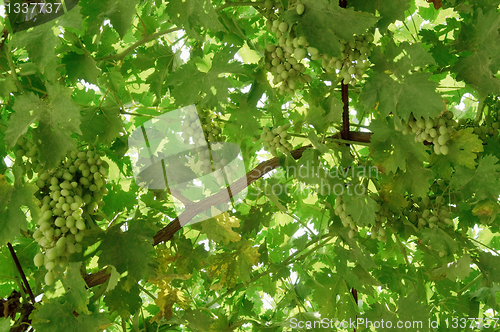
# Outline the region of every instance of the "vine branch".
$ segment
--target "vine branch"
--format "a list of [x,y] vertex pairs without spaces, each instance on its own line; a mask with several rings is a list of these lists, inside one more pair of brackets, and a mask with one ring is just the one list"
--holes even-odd
[[35,304],[36,301],[29,284],[15,252],[10,242],[8,242],[7,245],[11,254],[11,255],[23,281],[24,285],[32,303]]

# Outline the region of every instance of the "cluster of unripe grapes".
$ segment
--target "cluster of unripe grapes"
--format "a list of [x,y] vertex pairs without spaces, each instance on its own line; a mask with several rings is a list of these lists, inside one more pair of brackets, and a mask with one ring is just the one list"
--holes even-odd
[[410,209],[404,212],[410,222],[414,224],[420,229],[425,227],[434,228],[438,227],[443,229],[454,225],[448,210],[444,205],[444,198],[441,196],[437,196],[434,203],[432,205],[429,197],[425,197],[421,199],[413,199],[412,205]]
[[36,147],[32,142],[28,140],[23,137],[20,137],[17,142],[16,146],[14,148],[16,158],[15,159],[15,164],[21,167],[22,173],[27,175],[28,179],[33,179],[34,173],[38,173],[43,167],[38,161],[38,151]]
[[[207,111],[201,111],[199,117],[194,113],[187,114],[181,126],[182,136],[186,143],[191,140],[201,146],[196,149],[197,155],[197,160],[193,165],[193,170],[207,174],[212,172],[212,164],[210,156],[212,153],[212,160],[215,162],[225,162],[224,166],[228,163],[224,160],[221,160],[216,154],[211,151],[213,144],[207,144],[207,142],[220,142],[225,140],[221,135],[221,130],[217,125],[211,113]],[[222,175],[216,178],[223,183],[224,180]],[[201,127],[203,131],[199,131]]]
[[[374,193],[369,196],[377,202],[376,208],[375,221],[374,225],[369,224],[371,238],[383,242],[387,241],[386,227],[397,219],[387,205],[383,204],[378,194]],[[350,214],[348,214],[346,210],[346,206],[341,195],[335,199],[335,208],[334,213],[339,216],[344,227],[349,227],[350,229],[348,235],[351,239],[357,234],[359,225],[358,227]]]
[[71,151],[62,165],[39,174],[36,184],[40,189],[37,195],[39,199],[41,215],[37,223],[38,227],[32,236],[38,243],[42,249],[43,253],[39,253],[34,257],[34,262],[37,267],[45,266],[47,270],[45,277],[45,283],[50,286],[56,279],[58,266],[64,270],[69,256],[74,253],[83,251],[81,245],[87,225],[85,221],[85,214],[94,214],[99,205],[103,205],[102,198],[108,192],[105,187],[109,164],[102,160],[100,155],[91,150],[85,151]]
[[[283,11],[282,5],[278,2],[274,3],[273,1],[268,0],[265,5],[268,11],[266,24],[269,31],[275,34],[278,40],[278,45],[270,44],[266,45],[266,51],[265,68],[273,74],[273,85],[279,85],[279,93],[282,94],[288,93],[293,94],[295,89],[299,88],[300,85],[311,81],[310,75],[305,74],[306,68],[304,64],[299,62],[309,54],[313,60],[321,58],[318,51],[315,47],[310,47],[304,36],[297,37],[294,32],[289,26],[287,22],[282,21],[274,12],[274,8],[278,8],[277,13],[279,16]],[[296,4],[296,11],[301,14],[305,11],[303,4]]]
[[[190,142],[191,140],[195,143],[205,145],[207,140],[211,142],[219,141],[221,131],[216,125],[214,120],[208,112],[202,112],[199,117],[194,113],[188,113],[185,118],[181,125],[182,137],[186,142]],[[198,130],[202,127],[203,131]],[[201,120],[203,123],[202,125]]]
[[370,63],[368,59],[374,46],[373,42],[374,38],[372,34],[366,34],[368,35],[355,36],[355,40],[347,42],[347,41],[341,39],[341,56],[337,58],[326,55],[322,56],[322,65],[327,73],[335,73],[338,69],[338,73],[344,84],[348,84],[355,85],[357,81],[361,80],[363,75],[369,67]]
[[370,235],[372,239],[377,239],[377,240],[385,243],[387,240],[386,228],[388,224],[387,222],[388,218],[391,222],[394,217],[392,213],[387,205],[382,203],[382,201],[379,195],[374,193],[369,196],[377,202],[376,208],[375,221],[375,225],[373,225],[370,231],[371,235]]
[[500,125],[500,116],[495,114],[493,115],[487,116],[485,121],[480,125],[475,124],[473,119],[463,118],[459,119],[458,124],[461,128],[468,128],[473,127],[473,133],[479,136],[480,139],[485,140],[489,137],[496,137],[499,135]]
[[[291,49],[291,47],[286,46],[288,39],[284,42],[285,45],[276,46],[272,44],[268,44],[266,48],[266,61],[265,68],[273,74],[273,84],[276,85],[280,84],[278,90],[280,94],[288,93],[293,94],[295,89],[297,89],[299,85],[311,81],[310,75],[304,74],[307,68],[302,64],[299,61],[305,57],[307,50],[304,48]],[[305,38],[301,37],[299,38],[294,38],[297,42],[304,43]],[[317,52],[316,48],[308,48],[313,52]],[[289,52],[290,50],[295,53]]]
[[499,122],[494,122],[489,125],[485,123],[484,125],[477,127],[474,128],[474,134],[478,135],[482,140],[486,140],[488,135],[494,137],[498,136],[499,132],[500,124]]
[[451,135],[456,131],[458,124],[453,118],[453,113],[449,111],[446,111],[439,117],[432,119],[425,119],[421,117],[417,119],[411,114],[410,120],[406,123],[402,121],[403,128],[401,129],[396,126],[396,130],[401,130],[403,134],[415,134],[415,142],[422,142],[426,141],[432,143],[434,152],[438,155],[447,155],[449,151],[448,143]]
[[358,228],[352,217],[347,212],[345,203],[344,203],[341,195],[340,195],[336,197],[335,202],[335,208],[334,213],[338,216],[339,216],[344,227],[349,227],[350,229],[348,235],[351,239],[352,238],[357,234],[358,230]]
[[290,127],[290,124],[286,124],[286,125],[271,129],[268,127],[264,127],[263,131],[260,137],[264,142],[265,149],[269,151],[273,156],[277,156],[277,152],[278,150],[283,153],[289,153],[293,148],[292,144],[289,141],[291,138],[287,131]]

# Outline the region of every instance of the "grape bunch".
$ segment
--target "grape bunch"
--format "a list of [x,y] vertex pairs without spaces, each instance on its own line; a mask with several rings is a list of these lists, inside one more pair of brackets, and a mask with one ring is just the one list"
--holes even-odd
[[411,133],[416,135],[414,140],[417,142],[422,142],[426,141],[432,143],[434,151],[437,155],[447,155],[449,151],[448,143],[451,135],[456,131],[458,124],[453,118],[453,113],[449,111],[445,111],[440,117],[432,119],[425,119],[421,117],[417,119],[412,114],[407,124],[403,120],[402,123],[403,128],[401,129],[396,126],[396,130],[401,130],[403,134],[407,134]]
[[[321,58],[318,51],[315,47],[309,47],[307,40],[304,36],[297,37],[293,29],[291,29],[288,23],[278,18],[273,11],[268,17],[266,24],[269,31],[275,34],[278,40],[278,44],[267,44],[266,49],[265,67],[273,76],[273,85],[279,85],[279,93],[283,95],[286,93],[293,94],[295,89],[299,88],[301,84],[304,84],[312,80],[309,74],[305,74],[306,66],[301,61],[309,54],[313,60]],[[296,4],[297,13],[304,13],[304,6],[301,4]],[[280,3],[276,5],[278,15],[282,12]]]
[[[266,63],[265,68],[273,74],[273,84],[276,85],[280,84],[278,90],[280,94],[288,93],[293,94],[295,89],[299,88],[299,84],[304,84],[312,80],[308,74],[304,74],[307,68],[302,64],[299,61],[305,57],[305,49],[299,48],[300,51],[295,51],[298,49],[291,49],[290,47],[276,46],[272,44],[268,44],[266,48]],[[288,51],[296,52],[293,54]],[[287,47],[290,50],[286,50]]]
[[492,137],[496,137],[499,135],[500,123],[500,116],[495,115],[491,115],[487,116],[485,121],[481,125],[477,125],[472,119],[464,118],[459,119],[458,124],[460,128],[473,128],[473,133],[479,136],[479,139],[486,140],[488,136]]
[[375,225],[372,226],[370,233],[371,238],[383,242],[387,242],[386,227],[395,219],[393,214],[387,205],[383,203],[379,195],[374,193],[369,196],[377,202],[376,208],[375,219]]
[[103,204],[102,197],[108,193],[105,187],[108,171],[108,163],[101,159],[101,155],[91,150],[85,151],[71,151],[60,166],[41,173],[35,183],[40,189],[37,195],[39,199],[41,215],[37,223],[38,227],[32,236],[38,243],[42,249],[43,253],[39,253],[34,257],[34,262],[37,267],[45,266],[47,270],[45,277],[45,283],[51,286],[57,275],[57,267],[64,269],[69,256],[74,253],[83,251],[81,245],[87,225],[85,221],[85,214],[90,215],[94,214],[99,205]]
[[494,137],[498,136],[499,134],[500,122],[500,117],[499,117],[493,121],[485,121],[481,126],[477,127],[474,128],[474,133],[479,136],[484,141],[487,137],[487,135]]
[[[202,111],[198,117],[193,113],[187,115],[181,126],[182,136],[186,143],[191,139],[196,143],[203,146],[197,147],[196,152],[197,152],[196,161],[194,161],[191,167],[193,171],[207,174],[212,172],[212,160],[217,163],[224,163],[224,167],[227,163],[224,158],[219,158],[218,154],[213,152],[212,148],[218,148],[217,144],[207,144],[207,140],[212,143],[224,141],[220,129],[217,125],[211,113],[207,111]],[[215,175],[219,183],[224,183],[224,178],[220,172],[216,172]],[[200,128],[204,129],[201,131],[198,129]]]
[[450,217],[450,213],[444,204],[444,200],[443,196],[437,196],[434,203],[432,205],[429,197],[425,197],[421,199],[412,199],[411,208],[404,212],[409,221],[416,225],[420,229],[425,227],[434,228],[444,228],[455,225]]
[[338,69],[338,73],[341,77],[344,84],[348,84],[355,85],[357,81],[361,80],[363,75],[370,65],[368,58],[369,57],[374,46],[373,42],[374,38],[372,34],[366,34],[368,35],[355,36],[354,40],[348,42],[344,40],[340,41],[341,52],[342,52],[340,57],[331,57],[327,55],[322,55],[322,66],[328,74],[335,73]]
[[[211,114],[206,111],[202,111],[199,117],[194,113],[188,113],[184,119],[181,126],[182,137],[187,144],[191,140],[195,143],[202,145],[205,145],[207,140],[210,142],[221,141],[222,138],[220,137],[221,131],[217,126]],[[198,129],[203,128],[203,133]]]
[[32,142],[25,138],[21,136],[18,140],[16,145],[14,148],[16,158],[14,164],[20,166],[22,173],[27,175],[28,179],[33,179],[34,173],[38,173],[43,167],[38,161],[38,151],[36,147]]
[[280,126],[271,130],[269,127],[264,127],[263,131],[260,137],[264,142],[264,146],[273,156],[277,156],[277,152],[278,148],[282,153],[289,153],[293,148],[292,144],[289,141],[291,137],[287,131],[290,127],[290,123],[283,126]]
[[358,228],[352,217],[347,212],[345,203],[343,202],[342,195],[340,195],[336,197],[335,204],[335,208],[334,213],[338,216],[339,216],[344,227],[349,227],[350,229],[348,235],[352,239],[356,234],[358,232]]

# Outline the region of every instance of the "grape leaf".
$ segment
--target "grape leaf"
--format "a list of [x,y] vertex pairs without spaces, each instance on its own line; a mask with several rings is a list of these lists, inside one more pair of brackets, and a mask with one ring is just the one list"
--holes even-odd
[[258,264],[259,262],[260,255],[258,251],[260,249],[257,247],[252,247],[252,242],[245,240],[243,245],[239,250],[237,259],[238,263],[238,268],[239,272],[238,274],[244,284],[248,284],[251,279],[251,273],[253,269],[253,266]]
[[[348,9],[340,8],[338,3],[325,0],[305,0],[300,2],[306,7],[304,13],[300,16],[296,14],[295,9],[291,9],[288,14],[285,12],[285,19],[291,24],[297,21],[297,36],[305,36],[310,46],[317,48],[323,54],[327,54],[331,56],[338,56],[340,53],[340,39],[348,41],[354,40],[353,34],[362,35],[378,21],[372,14],[364,12],[356,12],[352,8]],[[321,31],[321,33],[316,32]]]
[[375,71],[366,79],[364,88],[360,94],[359,100],[363,110],[367,113],[370,110],[374,108],[379,112],[382,117],[387,117],[391,113],[396,113],[396,108],[397,100],[395,92],[399,88],[397,82],[388,74]]
[[29,206],[33,218],[38,219],[39,209],[33,194],[38,189],[32,184],[22,184],[16,183],[15,187],[8,184],[4,175],[0,175],[0,242],[1,246],[7,242],[11,242],[19,235],[20,229],[26,230],[28,225],[25,213],[21,210],[21,206]]
[[428,195],[428,191],[430,187],[429,181],[432,177],[432,173],[429,169],[424,167],[416,161],[409,159],[407,165],[406,171],[404,172],[398,171],[392,181],[392,183],[395,191],[399,193],[404,194],[408,192],[418,197],[425,197]]
[[406,16],[404,12],[410,8],[410,0],[383,1],[385,0],[366,1],[362,0],[349,0],[348,5],[353,7],[357,10],[368,12],[375,14],[377,11],[381,17],[377,23],[377,28],[381,31],[382,35],[386,31],[389,24],[393,23],[397,20],[404,21]]
[[125,132],[124,124],[123,123],[119,106],[114,103],[110,102],[98,107],[91,107],[82,109],[81,114],[81,122],[80,129],[82,134],[82,138],[87,141],[92,141],[97,140],[97,141],[105,144],[109,144],[116,138]]
[[165,88],[163,83],[171,70],[172,72],[175,55],[172,51],[170,47],[164,46],[156,45],[146,50],[149,53],[148,56],[149,59],[153,53],[156,60],[155,63],[147,68],[155,68],[155,71],[147,78],[146,83],[150,83],[150,89],[156,96],[159,101],[164,95]]
[[389,173],[395,172],[399,169],[405,172],[408,160],[412,160],[416,162],[422,162],[427,160],[428,156],[422,144],[415,144],[414,139],[411,135],[404,135],[400,132],[395,132],[393,128],[393,124],[389,123],[385,120],[379,119],[371,122],[370,129],[373,133],[371,140],[370,147],[375,163],[381,165],[381,173]]
[[[103,22],[105,14],[109,7],[111,3],[117,0],[80,0],[80,5],[82,8],[80,12],[85,20],[86,31],[87,35],[93,36],[94,35],[100,35],[101,33],[100,29]],[[106,28],[106,26],[103,27]]]
[[[200,106],[209,108],[213,108],[219,105],[219,100],[224,100],[229,97],[229,88],[233,88],[231,82],[224,78],[221,74],[232,73],[244,73],[248,72],[248,66],[246,67],[237,61],[232,61],[238,49],[233,46],[229,45],[223,49],[225,50],[214,55],[211,68],[206,73],[198,70],[197,64],[199,59],[193,58],[184,65],[169,75],[165,84],[171,88],[171,93],[178,104],[187,105],[200,101]],[[189,76],[189,79],[184,79]]]
[[339,275],[330,271],[326,268],[322,268],[320,272],[315,273],[314,280],[309,281],[306,285],[310,287],[313,291],[313,298],[318,307],[321,317],[333,317],[334,315],[332,308],[336,308],[337,304],[337,297],[344,283],[344,279]]
[[109,321],[105,315],[100,313],[95,313],[88,315],[80,314],[77,316],[73,313],[74,309],[68,302],[61,303],[57,302],[57,299],[52,299],[42,302],[35,305],[35,310],[31,315],[33,328],[41,332],[65,332],[69,331],[78,332],[91,332],[101,330]]
[[[137,199],[138,195],[137,191],[139,187],[133,182],[130,186],[128,191],[123,190],[122,186],[115,184],[109,184],[110,189],[107,195],[102,198],[105,203],[104,207],[102,207],[102,211],[107,215],[112,215],[116,213],[116,211],[128,209],[128,210],[132,210],[137,203]],[[153,207],[149,203],[148,206]]]
[[200,27],[214,31],[223,31],[223,26],[219,21],[216,13],[212,5],[211,1],[205,0],[194,0],[190,1],[174,0],[167,3],[166,10],[171,13],[170,18],[175,25],[183,27],[186,30],[187,34],[195,38],[201,39],[201,33],[198,31]]
[[352,195],[343,195],[343,199],[345,203],[346,207],[346,211],[352,218],[356,225],[362,226],[366,226],[375,223],[375,215],[377,203],[371,198],[365,195],[359,195],[356,194]]
[[66,56],[64,57],[63,62],[66,66],[66,70],[68,77],[71,81],[75,82],[82,79],[89,83],[97,84],[97,77],[100,75],[101,71],[96,65],[95,59],[86,54],[78,54],[74,52],[68,52]]
[[453,281],[455,281],[457,277],[459,280],[463,280],[469,275],[472,270],[470,266],[473,262],[470,255],[466,254],[453,263],[449,263],[439,268],[433,270],[428,273],[434,279],[448,278]]
[[476,263],[482,272],[485,277],[491,282],[500,283],[500,256],[495,256],[488,252],[481,251],[479,254],[479,259]]
[[212,285],[211,288],[214,289],[221,289],[224,285],[228,288],[234,287],[238,282],[238,266],[236,260],[236,255],[232,253],[222,253],[210,257],[209,262],[209,266],[207,270],[211,278],[218,277],[220,278],[218,283]]
[[239,228],[240,224],[238,219],[229,215],[229,213],[225,212],[212,218],[202,221],[202,228],[201,232],[207,235],[208,238],[218,243],[221,243],[226,245],[232,242],[238,242],[242,236],[231,229],[235,228]]
[[76,263],[70,263],[67,270],[66,275],[62,278],[62,282],[64,287],[65,293],[64,297],[68,303],[78,312],[83,313],[89,316],[90,312],[87,307],[88,303],[89,303],[88,294],[86,289],[87,285],[82,277],[80,270],[81,262]]
[[132,24],[133,17],[136,13],[136,6],[139,2],[139,0],[121,0],[119,1],[113,1],[110,6],[106,13],[107,17],[109,17],[111,24],[114,28],[119,34],[122,39]]
[[187,324],[192,331],[199,332],[204,332],[209,331],[211,325],[213,321],[211,318],[211,315],[207,314],[204,310],[200,309],[187,309],[186,312],[182,318]]
[[16,143],[20,136],[26,133],[31,124],[32,124],[40,118],[42,113],[46,110],[46,104],[34,94],[29,92],[16,98],[13,108],[15,112],[11,115],[5,137],[5,141],[7,145],[7,148],[12,148]]
[[98,262],[100,269],[108,265],[113,265],[121,275],[128,270],[128,275],[133,277],[137,280],[144,278],[149,272],[149,267],[152,263],[154,250],[151,244],[154,231],[145,225],[140,225],[141,221],[137,221],[129,226],[129,231],[123,232],[119,226],[115,226],[108,229],[99,248],[102,252]]
[[408,76],[399,83],[395,81],[388,75],[384,73],[374,74],[374,75],[367,80],[365,88],[360,97],[362,103],[366,109],[372,109],[378,101],[380,107],[379,111],[383,117],[388,116],[390,112],[396,111],[398,116],[403,120],[408,121],[411,113],[416,117],[433,118],[439,115],[445,108],[445,106],[440,96],[436,91],[437,83],[429,81],[431,74],[427,73],[416,73]]
[[430,161],[432,166],[431,168],[439,175],[448,179],[452,171],[452,167],[456,167],[461,165],[471,169],[475,167],[476,163],[475,160],[477,156],[476,154],[483,151],[483,147],[482,142],[477,135],[473,134],[473,128],[466,128],[458,131],[450,136],[450,140],[448,144],[449,148],[449,152],[446,156],[433,154]]
[[117,311],[119,315],[124,316],[128,316],[135,313],[141,308],[142,302],[140,295],[140,291],[138,286],[135,282],[131,286],[125,285],[126,280],[120,280],[119,284],[110,291],[106,293],[104,297],[104,301],[108,307],[110,311]]
[[472,169],[462,166],[458,166],[450,181],[450,187],[459,191],[466,197],[474,198],[475,200],[490,199],[497,199],[500,194],[500,182],[499,177],[500,165],[497,164],[498,160],[495,156],[488,155],[481,158],[478,163],[477,168]]
[[54,33],[50,24],[44,24],[35,27],[29,31],[24,31],[14,34],[12,43],[14,47],[24,47],[27,51],[32,62],[39,68],[40,72],[50,79],[54,78],[56,74],[57,58],[55,51],[56,47],[60,44],[60,40]]
[[[427,304],[421,302],[416,292],[414,292],[405,297],[400,297],[398,304],[398,308],[397,313],[399,318],[403,321],[409,322],[411,321],[415,322],[428,322],[430,318],[431,308]],[[420,331],[433,331],[424,323],[423,323],[421,328],[417,329]]]
[[10,330],[10,320],[6,319],[2,319],[4,320],[0,320],[0,332],[9,332]]
[[255,113],[251,111],[254,109],[246,100],[242,100],[239,107],[236,109],[231,111],[230,122],[226,125],[224,133],[232,136],[237,138],[233,142],[241,146],[245,146],[244,140],[254,135],[260,130],[260,124],[258,120],[255,116]]
[[431,74],[429,73],[415,73],[405,78],[398,92],[397,111],[400,118],[408,122],[411,113],[413,113],[415,117],[433,118],[439,115],[445,108],[445,106],[441,97],[436,91],[438,83],[429,81]]
[[17,90],[17,88],[15,84],[15,82],[10,76],[5,78],[0,78],[0,96],[5,97],[9,96],[10,93],[18,91]]
[[38,127],[34,131],[34,141],[39,150],[42,163],[47,163],[47,166],[54,166],[66,153],[70,149],[74,147],[74,143],[71,137],[71,133],[80,133],[80,116],[78,107],[72,102],[70,90],[57,84],[53,85],[47,83],[48,101],[42,100],[37,96],[30,92],[17,98],[13,108],[15,112],[11,117],[9,121],[9,128],[6,133],[6,141],[9,147],[13,146],[19,137],[25,133],[31,124],[39,121]]
[[439,228],[432,229],[430,228],[426,228],[421,231],[420,236],[421,234],[422,243],[427,245],[434,250],[445,253],[447,255],[453,254],[458,251],[458,246],[454,239],[446,232]]
[[457,80],[463,80],[472,86],[478,89],[483,95],[492,94],[500,89],[500,80],[493,76],[500,68],[500,61],[497,56],[500,51],[500,35],[498,31],[500,28],[500,16],[494,8],[483,15],[483,10],[479,9],[474,12],[474,19],[469,24],[463,23],[461,32],[458,39],[458,51],[465,52],[473,52],[469,55],[460,57],[453,67],[453,69],[457,74]]

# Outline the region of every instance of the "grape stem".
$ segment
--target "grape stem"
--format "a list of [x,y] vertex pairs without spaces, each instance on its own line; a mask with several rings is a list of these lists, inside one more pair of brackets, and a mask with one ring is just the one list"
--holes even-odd
[[215,9],[216,12],[219,12],[226,8],[236,6],[261,6],[265,4],[265,2],[263,1],[261,2],[229,2]]
[[405,261],[408,266],[412,266],[411,265],[407,256],[408,256],[406,248],[402,243],[397,234],[394,234],[396,238],[398,245],[399,246],[401,250]]
[[148,114],[143,114],[132,112],[121,111],[120,113],[123,115],[128,115],[144,117],[150,118],[154,118],[157,116],[146,115]]
[[471,282],[457,292],[457,296],[460,296],[471,287],[472,287],[472,285],[480,279],[483,275],[481,272],[479,275],[474,278]]
[[4,51],[5,51],[6,56],[9,66],[11,73],[12,78],[14,81],[14,83],[19,90],[20,91],[23,93],[24,93],[24,89],[20,82],[16,73],[16,69],[12,60],[11,54],[8,46]]
[[29,284],[15,252],[10,242],[8,242],[7,245],[8,247],[15,264],[22,279],[27,292],[29,295],[31,301],[34,305],[36,301]]
[[136,48],[152,40],[156,39],[161,36],[169,33],[177,31],[182,29],[179,27],[175,27],[177,28],[172,28],[160,31],[144,37],[120,53],[96,59],[97,60],[105,61],[108,60],[123,60],[127,54],[128,55],[131,52]]
[[492,251],[498,256],[500,256],[500,252],[499,252],[493,248],[475,239],[471,237],[467,237],[474,242],[475,242],[480,245]]

